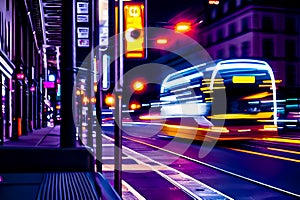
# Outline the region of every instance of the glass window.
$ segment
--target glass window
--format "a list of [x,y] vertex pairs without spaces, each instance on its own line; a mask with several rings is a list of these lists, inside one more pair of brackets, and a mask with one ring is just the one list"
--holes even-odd
[[236,1],[234,0],[230,0],[229,3],[229,10],[232,11],[235,9],[236,5]]
[[223,13],[227,13],[228,11],[228,2],[225,2],[224,5],[223,9]]
[[212,36],[211,35],[207,35],[207,45],[213,44],[212,43]]
[[248,31],[249,29],[249,27],[248,18],[243,18],[242,21],[242,32]]
[[242,56],[244,57],[248,57],[249,55],[250,46],[250,42],[248,41],[244,41],[246,42],[242,42]]
[[10,0],[6,0],[6,10],[9,11],[9,6]]
[[289,86],[294,86],[296,82],[296,78],[297,72],[296,74],[296,69],[295,65],[287,65],[286,72],[286,85]]
[[237,49],[235,45],[230,45],[229,50],[229,54],[230,58],[238,57],[236,56],[237,50]]
[[273,58],[274,54],[274,49],[273,40],[271,39],[263,39],[262,44],[262,56],[265,58]]
[[217,32],[217,41],[219,41],[223,39],[223,30],[221,29],[220,28]]
[[229,37],[234,36],[236,32],[236,28],[234,23],[233,23],[229,25]]
[[296,41],[292,40],[289,40],[289,39],[285,41],[285,48],[286,58],[295,58],[296,56]]
[[296,31],[296,23],[294,18],[290,17],[286,17],[285,20],[285,32],[288,33],[295,33]]
[[273,18],[268,16],[264,16],[262,20],[262,29],[267,32],[271,32],[274,31],[274,23]]
[[217,51],[217,59],[220,59],[224,57],[224,51],[225,50],[221,49]]

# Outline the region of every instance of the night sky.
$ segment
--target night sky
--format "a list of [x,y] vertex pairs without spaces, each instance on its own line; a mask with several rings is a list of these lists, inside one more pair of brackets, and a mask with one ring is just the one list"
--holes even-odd
[[207,0],[148,0],[148,21],[149,23],[160,22],[168,22],[173,19],[180,15],[180,17],[178,18],[187,17],[192,14],[193,16],[192,18],[203,9],[203,5],[205,4]]

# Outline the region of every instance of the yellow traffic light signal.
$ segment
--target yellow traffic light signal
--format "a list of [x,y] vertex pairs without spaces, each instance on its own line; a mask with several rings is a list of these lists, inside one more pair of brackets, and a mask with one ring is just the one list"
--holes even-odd
[[129,2],[125,1],[124,4],[124,21],[125,43],[124,45],[125,49],[125,58],[129,58],[128,59],[132,58],[136,58],[141,59],[146,57],[145,44],[145,29],[144,31],[145,23],[145,8],[144,3],[140,2]]

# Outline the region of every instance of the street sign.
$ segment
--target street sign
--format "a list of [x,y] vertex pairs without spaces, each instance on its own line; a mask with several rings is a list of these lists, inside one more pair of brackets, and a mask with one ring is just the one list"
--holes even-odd
[[125,58],[130,59],[142,59],[146,57],[145,36],[145,7],[144,2],[126,2],[128,1],[124,2],[124,26],[125,38],[124,42],[125,52]]

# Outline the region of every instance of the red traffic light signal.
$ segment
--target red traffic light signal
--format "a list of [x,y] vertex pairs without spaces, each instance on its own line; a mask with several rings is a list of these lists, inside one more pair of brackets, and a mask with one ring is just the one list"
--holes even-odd
[[143,2],[129,2],[125,1],[124,4],[124,23],[125,41],[124,45],[125,49],[125,58],[131,59],[142,59],[146,57],[145,42],[145,6]]

